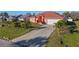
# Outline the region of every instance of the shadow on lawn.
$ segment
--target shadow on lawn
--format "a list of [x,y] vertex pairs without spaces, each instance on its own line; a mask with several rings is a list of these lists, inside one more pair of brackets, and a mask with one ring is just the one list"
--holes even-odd
[[36,37],[36,38],[28,40],[24,40],[17,42],[16,42],[12,44],[18,47],[40,47],[47,43],[47,38],[43,37]]

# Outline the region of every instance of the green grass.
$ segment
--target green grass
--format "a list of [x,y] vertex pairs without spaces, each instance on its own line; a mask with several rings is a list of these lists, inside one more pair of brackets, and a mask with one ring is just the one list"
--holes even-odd
[[75,33],[71,34],[65,34],[63,40],[64,44],[71,47],[75,47],[79,46],[79,33]]
[[64,46],[60,44],[60,37],[61,37],[58,33],[56,29],[50,36],[48,39],[47,47],[57,47]]
[[0,29],[0,38],[4,38],[4,37],[9,39],[13,39],[14,38],[22,35],[25,34],[25,33],[30,31],[31,29],[20,28],[10,27],[3,27],[1,28]]
[[57,35],[56,31],[53,33],[52,33],[48,40],[47,47],[63,47],[67,46],[72,47],[77,47],[78,46],[79,48],[79,33],[77,32],[71,33],[73,34],[67,33],[69,34],[64,34],[62,37],[63,44],[60,43],[61,39],[61,36],[59,35]]
[[[48,40],[47,46],[50,47],[63,47],[67,46],[72,47],[79,47],[79,32],[75,32],[71,34],[72,33],[67,33],[61,36],[60,35],[59,36],[56,29],[54,32],[55,33],[52,33]],[[75,23],[77,27],[78,30],[79,27],[79,21],[75,21]],[[62,37],[63,44],[60,43],[61,39],[61,37]]]
[[75,21],[75,23],[77,27],[78,29],[79,27],[79,21]]
[[[6,25],[4,27],[0,27],[0,38],[5,40],[11,40],[26,33],[32,30],[33,30],[33,28],[29,28],[20,27],[18,28],[14,27],[14,23],[12,22],[8,25],[7,23],[3,23]],[[32,27],[34,26],[34,28],[39,26],[37,24],[35,27],[35,24],[32,24]],[[23,24],[23,23],[24,22],[20,23]],[[1,23],[0,22],[0,24],[1,24]],[[7,39],[7,38],[8,38],[9,39]]]

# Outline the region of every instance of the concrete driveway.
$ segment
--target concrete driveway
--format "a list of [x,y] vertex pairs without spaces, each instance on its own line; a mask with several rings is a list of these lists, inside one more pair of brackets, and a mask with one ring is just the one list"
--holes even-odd
[[36,47],[45,46],[45,45],[47,42],[47,40],[50,35],[53,31],[54,30],[53,26],[49,25],[45,25],[43,26],[42,26],[38,29],[36,29],[22,36],[12,40],[13,43],[18,46],[23,46],[26,47],[24,46],[32,47]]
[[21,47],[42,47],[46,45],[44,44],[46,44],[48,40],[47,40],[50,35],[53,31],[54,30],[53,26],[47,25],[43,25],[45,26],[42,26],[38,29],[36,29],[22,36],[18,37],[14,39],[10,42],[9,43],[5,43],[7,47],[8,46]]

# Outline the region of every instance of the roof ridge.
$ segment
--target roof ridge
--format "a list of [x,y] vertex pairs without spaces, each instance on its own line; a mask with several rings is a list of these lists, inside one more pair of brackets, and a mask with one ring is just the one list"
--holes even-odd
[[56,12],[50,11],[46,11],[41,13],[40,12],[37,16],[36,14],[37,17],[41,15],[43,15],[47,17],[48,18],[54,18],[58,19],[59,17],[59,19],[64,18],[64,16]]

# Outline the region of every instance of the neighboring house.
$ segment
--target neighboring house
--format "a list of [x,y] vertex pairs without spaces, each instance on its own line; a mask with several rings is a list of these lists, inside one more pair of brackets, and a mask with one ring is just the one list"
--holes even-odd
[[6,17],[4,16],[0,16],[0,22],[2,22],[2,20],[8,21],[12,21],[17,20],[24,21],[24,20],[23,16],[10,16]]
[[43,12],[39,14],[34,17],[35,16],[31,17],[30,16],[30,21],[33,22],[40,24],[54,24],[58,22],[59,20],[63,20],[64,18],[65,17],[55,12]]
[[24,21],[24,17],[25,16],[21,15],[19,16],[18,17],[19,22],[20,21]]
[[11,16],[10,16],[5,19],[8,21],[12,21],[13,17]]
[[5,18],[6,20],[7,21],[11,21],[18,20],[17,16],[10,16]]
[[3,20],[7,21],[6,17],[4,16],[0,16],[0,22],[5,21]]
[[9,17],[1,16],[0,17],[0,22],[4,21],[3,20],[7,21],[11,21],[13,20],[9,18],[10,16]]
[[22,17],[18,18],[19,21],[24,21],[24,18],[20,18]]
[[73,20],[79,20],[79,12],[77,11],[73,11],[70,13]]
[[67,20],[67,21],[72,22],[73,22],[73,20],[70,16]]

